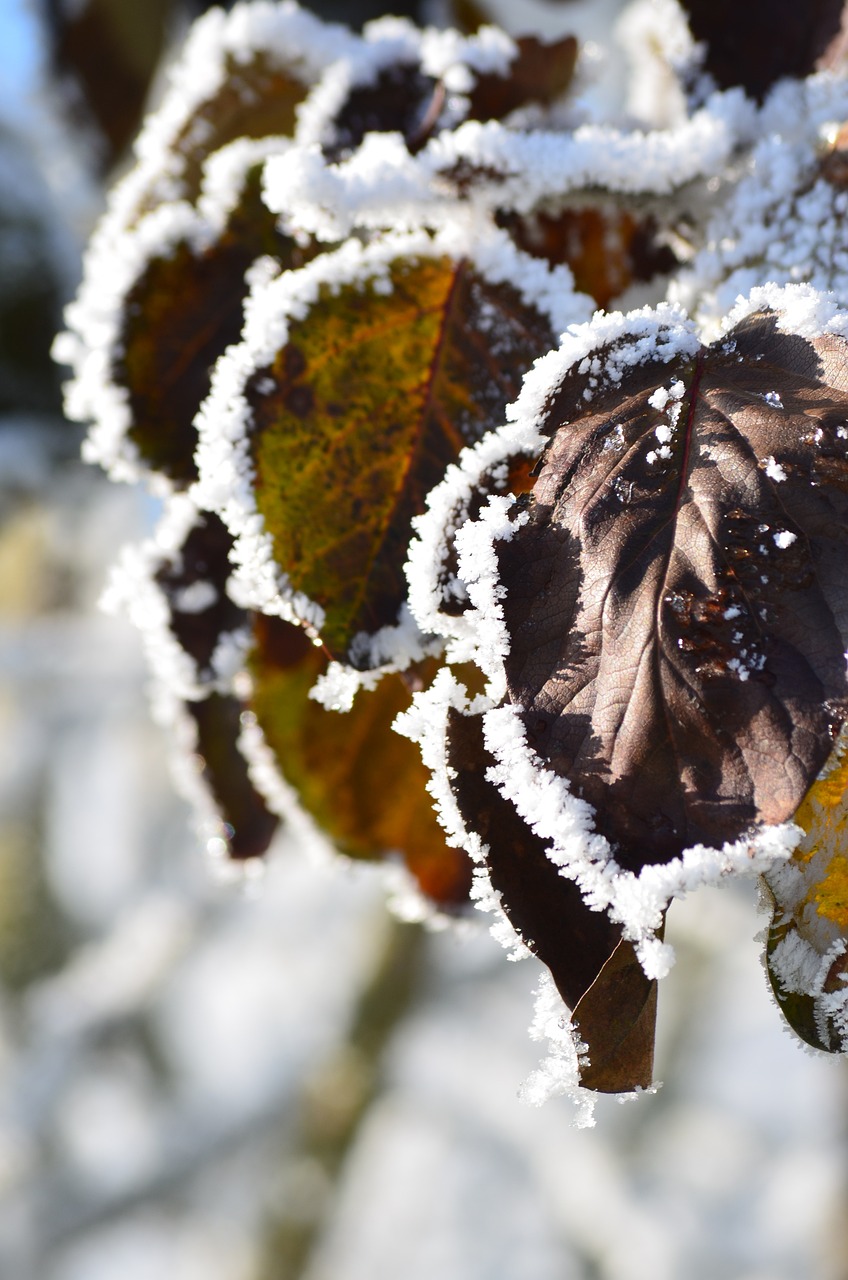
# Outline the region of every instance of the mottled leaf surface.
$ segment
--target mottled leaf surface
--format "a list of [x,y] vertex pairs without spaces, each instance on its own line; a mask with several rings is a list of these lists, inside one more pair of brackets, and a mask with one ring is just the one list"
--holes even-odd
[[148,466],[167,475],[180,488],[197,479],[194,452],[198,440],[193,418],[209,390],[211,371],[218,357],[241,335],[246,269],[262,254],[274,255],[284,267],[299,265],[309,255],[276,230],[275,219],[261,202],[259,170],[252,172],[240,203],[219,239],[200,253],[188,242],[179,243],[170,255],[154,257],[126,298],[120,347],[121,355],[112,374],[117,384],[127,389],[133,422],[128,434]]
[[299,629],[276,618],[255,617],[256,645],[250,662],[255,689],[250,703],[285,780],[296,789],[302,804],[341,850],[351,857],[372,860],[400,854],[425,895],[446,908],[466,902],[472,873],[467,855],[447,845],[425,786],[428,776],[415,746],[390,730],[395,716],[408,708],[411,698],[411,679],[393,675],[384,677],[373,691],[360,691],[351,710],[344,714],[328,711],[308,696],[310,688],[326,667],[326,657]]
[[[687,362],[638,364],[625,372],[620,385],[585,398],[586,378],[573,368],[551,400],[546,426],[552,440],[527,509],[530,521],[498,549],[511,649],[507,662],[509,697],[521,707],[530,747],[596,809],[596,828],[611,840],[624,867],[666,861],[699,841],[714,846],[741,836],[754,823],[778,823],[791,818],[826,760],[848,705],[844,654],[848,645],[848,601],[844,553],[848,496],[848,342],[834,335],[808,340],[779,332],[773,313],[764,310],[744,320],[723,340]],[[676,378],[683,385],[677,424],[657,405]]]
[[451,787],[463,818],[488,847],[485,858],[493,886],[512,925],[531,950],[548,966],[563,1000],[573,1010],[581,1037],[589,1051],[589,1063],[581,1070],[581,1084],[601,1092],[619,1092],[647,1086],[652,1080],[657,983],[646,978],[631,945],[621,940],[621,929],[603,913],[588,909],[576,884],[562,876],[545,852],[546,842],[533,833],[485,774],[494,761],[484,746],[480,718],[450,711],[448,722],[447,759],[452,774]]
[[467,261],[442,258],[396,261],[390,268],[391,290],[369,283],[323,292],[305,319],[291,324],[289,339],[271,366],[257,371],[247,388],[252,414],[251,450],[256,474],[256,501],[273,541],[275,560],[294,586],[326,610],[322,640],[333,657],[345,660],[354,637],[394,623],[407,592],[403,571],[412,517],[423,511],[426,496],[461,450],[499,424],[530,363],[552,344],[549,322],[523,303],[512,286],[488,284]]

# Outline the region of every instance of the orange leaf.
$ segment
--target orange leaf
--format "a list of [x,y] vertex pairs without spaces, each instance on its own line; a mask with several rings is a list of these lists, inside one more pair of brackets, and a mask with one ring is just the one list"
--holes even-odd
[[[285,780],[296,789],[301,803],[343,852],[354,858],[381,859],[394,852],[400,853],[426,896],[447,907],[465,902],[470,884],[470,865],[465,853],[447,846],[425,786],[428,777],[415,747],[390,729],[395,716],[409,706],[411,695],[408,679],[395,675],[385,676],[373,691],[362,690],[349,713],[329,712],[309,697],[309,690],[326,666],[326,656],[297,628],[280,620],[257,615],[254,621],[256,645],[249,663],[255,686],[250,703]],[[419,673],[419,682],[433,672]]]

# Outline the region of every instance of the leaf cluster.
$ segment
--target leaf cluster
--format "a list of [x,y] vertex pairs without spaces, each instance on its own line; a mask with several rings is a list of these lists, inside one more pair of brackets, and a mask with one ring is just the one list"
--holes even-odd
[[[836,778],[847,704],[848,599],[842,574],[848,498],[848,318],[841,258],[811,266],[810,223],[841,226],[845,188],[841,146],[826,130],[848,112],[837,37],[840,6],[816,5],[799,40],[759,46],[746,15],[690,4],[689,57],[675,69],[687,106],[674,126],[649,130],[588,121],[582,113],[577,40],[512,39],[488,26],[467,37],[385,18],[356,35],[297,8],[256,2],[202,19],[93,241],[84,282],[57,351],[74,369],[67,410],[91,425],[86,453],[121,480],[145,475],[165,499],[164,519],[146,547],[126,555],[115,589],[144,631],[164,711],[198,763],[191,779],[212,848],[238,861],[263,856],[280,824],[325,835],[351,858],[402,861],[418,892],[445,914],[483,906],[543,960],[574,1020],[560,1051],[572,1084],[612,1093],[651,1084],[657,980],[671,963],[662,928],[670,898],[735,871],[765,870],[778,903],[770,970],[787,1017],[809,1041],[842,1049],[841,963],[846,949],[840,854],[824,854],[813,805],[823,768]],[[655,304],[623,311],[641,293]]]

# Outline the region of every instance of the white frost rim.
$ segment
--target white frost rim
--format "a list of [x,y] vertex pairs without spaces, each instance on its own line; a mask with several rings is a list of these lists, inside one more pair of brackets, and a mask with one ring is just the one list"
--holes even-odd
[[[370,286],[377,292],[391,292],[391,264],[398,259],[466,258],[489,283],[510,283],[524,300],[548,318],[555,332],[591,311],[591,300],[573,291],[573,280],[567,268],[553,268],[522,253],[501,230],[462,219],[433,236],[422,230],[386,234],[365,245],[353,239],[296,270],[280,274],[270,259],[254,272],[241,343],[229,349],[216,365],[210,394],[195,419],[199,434],[197,504],[220,515],[235,538],[232,589],[238,603],[302,624],[318,638],[325,616],[320,605],[293,589],[286,575],[275,564],[271,537],[257,508],[253,490],[253,470],[249,455],[249,408],[244,390],[252,374],[269,365],[288,339],[291,324],[305,318],[323,290]],[[384,662],[395,662],[395,654],[384,653]]]
[[[185,244],[199,256],[219,238],[242,193],[249,169],[292,144],[286,139],[270,138],[258,142],[240,139],[210,156],[204,167],[201,192],[196,207],[183,200],[160,205],[130,227],[117,215],[121,188],[116,189],[114,202],[96,230],[85,255],[83,278],[76,298],[65,309],[66,330],[57,337],[52,348],[55,360],[72,368],[72,378],[65,386],[65,412],[71,420],[89,424],[89,432],[82,449],[85,461],[101,465],[115,481],[136,481],[150,471],[128,434],[133,424],[128,392],[114,380],[114,369],[122,354],[121,338],[128,295],[154,260],[170,257],[181,244]],[[173,486],[162,473],[152,473],[153,487],[164,494]]]
[[[526,213],[546,201],[598,190],[626,195],[667,195],[692,181],[721,171],[751,126],[753,107],[739,91],[714,95],[707,106],[673,129],[652,131],[625,130],[602,124],[582,124],[572,132],[543,130],[519,131],[497,121],[467,121],[432,138],[417,156],[411,156],[399,134],[368,134],[353,156],[337,164],[327,164],[317,145],[303,145],[267,164],[265,186],[268,207],[283,214],[296,206],[301,226],[323,239],[341,238],[357,227],[378,228],[444,224],[455,217],[458,205],[469,204],[478,216],[501,208]],[[453,192],[448,175],[457,167],[479,170],[462,199]]]
[[[499,495],[491,497],[476,520],[466,522],[456,535],[460,578],[468,593],[469,607],[459,619],[441,613],[438,571],[410,600],[420,625],[446,637],[448,661],[474,661],[487,676],[488,709],[481,709],[486,746],[497,762],[487,775],[537,835],[547,842],[549,856],[580,888],[589,908],[607,911],[633,943],[648,977],[664,977],[673,961],[673,950],[657,938],[663,912],[671,899],[730,874],[763,872],[793,854],[801,833],[792,822],[763,828],[717,849],[696,844],[668,864],[647,866],[637,875],[617,866],[607,841],[593,830],[592,807],[573,795],[566,780],[548,769],[528,744],[517,707],[499,704],[506,694],[505,658],[509,645],[502,612],[503,588],[497,579],[496,542],[511,538],[527,517],[512,513],[513,498]],[[499,442],[502,459],[519,450],[535,452],[545,445],[541,430],[545,409],[568,370],[575,366],[586,378],[588,400],[602,382],[620,382],[627,367],[649,358],[666,362],[694,355],[701,346],[693,325],[680,310],[667,304],[622,316],[598,314],[590,324],[571,329],[559,350],[540,361],[527,376],[521,395],[509,411],[510,422],[496,437],[471,450],[431,497],[430,510],[417,524],[418,544],[411,549],[408,573],[413,580],[425,562],[439,564],[440,539],[446,534],[445,519],[472,490],[481,473],[492,466]],[[780,329],[810,338],[828,333],[848,334],[848,317],[831,297],[804,285],[763,287],[740,301],[725,323],[726,331],[764,306],[776,312]],[[596,352],[614,340],[614,363],[602,367]],[[428,705],[417,696],[423,715]]]

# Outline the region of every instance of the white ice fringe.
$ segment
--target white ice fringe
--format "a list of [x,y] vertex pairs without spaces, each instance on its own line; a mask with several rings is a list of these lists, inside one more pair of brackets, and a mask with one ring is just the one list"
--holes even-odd
[[[272,277],[257,272],[247,301],[242,341],[228,350],[215,367],[210,394],[197,415],[199,480],[195,490],[198,504],[220,515],[234,536],[232,594],[240,604],[302,623],[318,637],[325,617],[319,605],[294,589],[274,560],[272,540],[256,507],[248,440],[250,412],[244,390],[253,373],[269,365],[288,340],[291,323],[305,319],[323,291],[337,292],[346,287],[391,291],[391,265],[400,260],[440,258],[466,259],[488,282],[509,284],[556,328],[586,314],[589,300],[574,292],[570,272],[527,257],[497,228],[476,226],[460,221],[431,237],[426,231],[387,234],[366,245],[354,239],[316,258],[300,269]],[[381,655],[384,663],[398,662],[394,652]],[[405,646],[408,627],[397,634]]]

